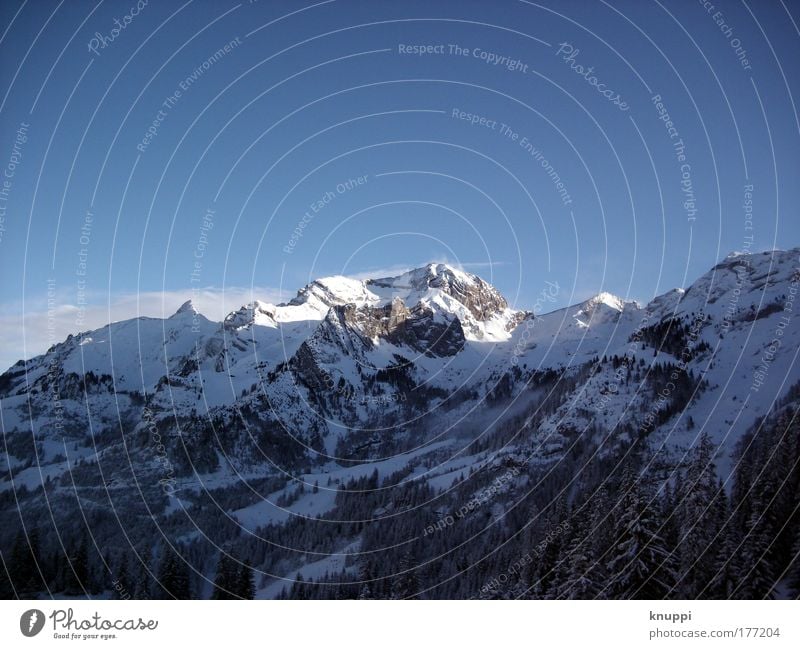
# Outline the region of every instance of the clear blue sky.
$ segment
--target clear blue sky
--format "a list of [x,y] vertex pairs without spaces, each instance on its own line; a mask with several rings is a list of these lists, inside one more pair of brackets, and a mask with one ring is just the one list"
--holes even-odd
[[[785,248],[800,244],[799,200],[800,138],[797,109],[800,8],[794,2],[696,2],[408,2],[155,2],[28,1],[24,6],[12,0],[0,6],[2,87],[0,165],[17,161],[1,214],[2,305],[9,319],[40,308],[52,277],[59,303],[75,305],[83,291],[93,303],[141,292],[190,297],[192,287],[251,287],[292,292],[314,276],[418,265],[433,259],[461,263],[496,284],[518,307],[530,307],[547,280],[562,286],[558,307],[603,290],[642,300],[693,280],[731,250]],[[300,239],[292,236],[313,201],[334,196],[305,222]],[[751,220],[743,209],[745,186],[753,184]],[[486,119],[483,124],[453,117],[454,108]],[[674,128],[672,137],[653,96],[658,94]],[[80,241],[87,210],[94,216],[88,238]],[[690,182],[695,204],[687,204],[681,181]],[[365,176],[366,182],[336,191],[339,183]],[[407,51],[413,45],[436,46],[423,55]],[[212,230],[204,216],[213,208]]]

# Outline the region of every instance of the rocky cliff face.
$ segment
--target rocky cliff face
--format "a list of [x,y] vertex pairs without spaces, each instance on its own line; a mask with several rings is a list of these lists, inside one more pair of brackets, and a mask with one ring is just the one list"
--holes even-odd
[[423,268],[414,270],[398,277],[367,280],[366,287],[381,293],[388,291],[408,295],[422,295],[431,290],[439,291],[460,303],[479,321],[485,321],[496,315],[501,314],[509,307],[505,298],[493,287],[479,277],[455,269],[443,264],[430,264]]

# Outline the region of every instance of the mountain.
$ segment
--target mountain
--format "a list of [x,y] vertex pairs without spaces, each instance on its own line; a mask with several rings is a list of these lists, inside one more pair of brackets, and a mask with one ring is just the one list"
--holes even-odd
[[[136,318],[70,336],[40,356],[18,363],[0,376],[0,410],[4,441],[0,487],[4,520],[9,521],[24,508],[33,526],[57,523],[78,539],[80,511],[94,520],[148,521],[137,531],[108,523],[105,540],[113,550],[124,543],[152,546],[145,531],[153,523],[193,548],[212,535],[219,542],[269,530],[290,545],[302,536],[296,520],[322,518],[343,509],[362,519],[399,515],[405,501],[391,497],[375,500],[370,511],[342,496],[343,485],[379,491],[414,484],[434,498],[445,498],[472,474],[514,475],[493,493],[486,514],[502,515],[501,495],[541,477],[574,473],[584,458],[605,467],[641,448],[662,484],[685,466],[703,432],[712,445],[715,467],[730,489],[742,438],[772,414],[799,379],[800,326],[794,316],[800,249],[727,257],[685,290],[675,289],[643,305],[603,293],[577,305],[543,314],[513,309],[497,290],[481,278],[444,264],[429,264],[394,277],[360,280],[338,276],[313,280],[284,305],[254,301],[214,323],[186,303],[168,319]],[[338,558],[367,544],[361,528],[325,538],[310,554],[255,553],[270,570],[258,588],[260,596],[277,596],[284,578],[302,568],[304,577],[357,569]],[[0,549],[9,548],[20,518],[0,533]],[[419,521],[437,519],[428,506]]]

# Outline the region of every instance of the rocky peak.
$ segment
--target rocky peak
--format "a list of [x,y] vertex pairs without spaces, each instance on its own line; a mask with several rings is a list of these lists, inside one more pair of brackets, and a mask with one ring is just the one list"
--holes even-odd
[[293,306],[298,306],[306,304],[325,309],[335,306],[349,304],[363,305],[376,301],[376,296],[370,295],[363,281],[343,276],[331,276],[315,280],[299,290],[297,296],[288,303]]
[[350,356],[360,358],[365,350],[372,349],[383,340],[395,345],[408,347],[422,354],[430,356],[450,356],[461,350],[465,341],[464,331],[460,321],[455,315],[435,312],[429,305],[419,302],[409,309],[401,299],[395,298],[389,304],[373,307],[366,306],[358,307],[353,304],[333,306],[312,337],[311,348],[318,351],[322,349],[316,341],[324,341]]
[[576,306],[577,309],[574,316],[578,323],[584,326],[588,326],[602,322],[612,321],[616,320],[623,311],[627,305],[636,303],[626,301],[619,297],[607,292],[602,292]]
[[273,305],[264,303],[259,301],[254,301],[229,314],[224,320],[223,325],[226,329],[238,329],[247,327],[253,324],[261,325],[274,326],[275,307]]
[[194,305],[191,299],[184,302],[173,315],[172,318],[177,317],[185,314],[196,315],[200,314]]
[[[454,301],[463,306],[476,321],[484,322],[508,309],[507,301],[496,289],[479,277],[442,263],[430,263],[395,276],[361,280],[340,276],[332,276],[315,280],[299,291],[296,297],[289,302],[289,306],[309,306],[323,314],[331,307],[353,304],[359,307],[383,308],[390,305],[396,300],[400,300],[406,309],[410,309],[422,302],[436,301],[440,308],[450,311]],[[447,298],[442,301],[437,296]]]
[[378,293],[390,292],[394,295],[404,297],[407,304],[418,301],[410,299],[416,294],[419,298],[433,290],[438,290],[463,304],[477,320],[485,321],[508,307],[507,301],[495,288],[477,276],[442,263],[430,263],[423,267],[411,270],[399,276],[367,280],[366,285],[369,289]]

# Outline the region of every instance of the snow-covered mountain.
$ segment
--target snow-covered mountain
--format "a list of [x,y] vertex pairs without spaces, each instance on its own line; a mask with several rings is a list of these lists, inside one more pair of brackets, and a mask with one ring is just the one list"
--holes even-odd
[[[4,432],[10,436],[34,433],[37,439],[85,444],[107,429],[120,426],[136,431],[146,426],[140,414],[145,402],[157,421],[180,421],[185,418],[240,420],[243,407],[265,425],[308,446],[303,453],[312,462],[336,458],[336,445],[370,435],[373,443],[384,442],[390,428],[393,444],[427,422],[459,422],[464,412],[485,411],[487,397],[496,405],[501,389],[512,406],[523,407],[536,376],[548,370],[567,378],[594,361],[592,373],[540,428],[540,433],[567,426],[640,424],[632,403],[648,404],[654,395],[598,360],[617,357],[644,364],[643,377],[652,363],[681,364],[705,384],[692,393],[692,417],[722,443],[734,418],[744,426],[763,414],[787,378],[797,374],[798,327],[791,310],[797,278],[797,250],[745,256],[731,255],[687,288],[662,295],[645,306],[603,293],[575,306],[542,315],[513,310],[498,291],[479,277],[443,264],[430,264],[395,277],[359,280],[338,276],[319,279],[305,286],[288,304],[251,303],[215,324],[196,312],[189,301],[168,319],[138,318],[71,336],[41,356],[15,365],[0,377]],[[682,422],[663,422],[663,434],[675,443],[686,443]],[[269,452],[269,448],[231,459],[248,463]],[[27,462],[10,454],[11,465]]]
[[[209,321],[187,302],[169,319],[137,318],[70,336],[41,356],[18,363],[0,376],[0,411],[4,440],[0,492],[36,500],[35,494],[74,490],[75,471],[86,473],[83,500],[96,508],[136,489],[157,516],[168,517],[204,490],[238,489],[228,509],[231,517],[249,529],[285,521],[293,514],[318,516],[334,507],[335,488],[291,495],[291,475],[308,484],[343,484],[378,471],[383,478],[401,470],[440,491],[479,466],[552,466],[574,450],[577,438],[595,445],[600,458],[643,440],[669,466],[678,466],[703,430],[711,437],[723,476],[731,470],[731,454],[740,437],[800,380],[800,326],[795,299],[800,278],[800,249],[728,257],[687,288],[670,291],[643,305],[604,292],[580,304],[543,314],[514,310],[494,287],[478,277],[444,264],[430,264],[395,277],[360,280],[338,276],[314,280],[286,304],[251,303],[228,315],[222,323]],[[492,452],[461,451],[477,441]],[[168,487],[166,501],[156,486]]]

